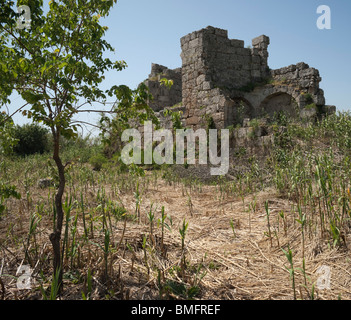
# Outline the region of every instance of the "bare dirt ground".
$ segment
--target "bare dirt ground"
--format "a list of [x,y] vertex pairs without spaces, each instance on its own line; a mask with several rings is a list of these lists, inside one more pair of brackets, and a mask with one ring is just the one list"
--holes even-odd
[[[146,277],[146,268],[143,262],[142,235],[149,233],[149,223],[145,214],[152,204],[158,208],[156,214],[158,219],[161,206],[165,206],[165,213],[173,218],[171,230],[165,230],[164,242],[167,249],[166,259],[160,259],[156,252],[148,251],[149,263],[155,265],[167,275],[171,268],[180,261],[181,238],[179,230],[184,220],[189,223],[185,239],[185,252],[188,268],[203,265],[198,273],[187,274],[188,282],[199,284],[200,292],[194,299],[256,300],[261,299],[283,300],[295,298],[291,275],[288,270],[290,265],[282,249],[288,250],[288,244],[293,254],[296,295],[297,299],[310,299],[314,283],[314,299],[351,299],[351,268],[348,250],[346,246],[335,248],[317,236],[317,230],[311,230],[305,234],[305,259],[306,281],[302,271],[303,262],[302,255],[301,227],[295,220],[298,216],[292,214],[292,204],[288,200],[279,198],[274,189],[267,189],[256,194],[256,211],[249,207],[253,203],[254,195],[249,195],[244,198],[227,196],[221,200],[216,186],[203,185],[201,190],[186,193],[182,185],[169,185],[166,181],[159,179],[142,195],[141,210],[141,223],[127,221],[126,226],[121,222],[114,226],[114,243],[121,248],[127,242],[136,250],[133,254],[125,248],[111,254],[109,267],[113,276],[122,279],[123,285],[119,298],[128,299],[158,299],[158,274],[153,269]],[[21,216],[22,204],[15,214],[6,216],[0,221],[2,268],[10,274],[24,260],[23,245],[7,240],[10,234],[18,240],[28,229],[28,217]],[[91,243],[103,241],[102,236],[96,232],[95,238],[81,249],[80,269],[83,274],[89,267],[97,270],[103,265],[101,250]],[[50,257],[45,261],[41,261],[36,264],[36,268],[49,272],[51,246],[48,236],[50,232],[50,223],[48,219],[47,226],[41,225],[36,240],[40,245],[39,255]],[[4,299],[29,298],[34,294],[16,289],[16,280],[6,281],[0,290]],[[65,289],[64,299],[79,299],[86,282],[73,285],[71,281],[65,279]],[[133,194],[119,192],[118,197],[129,213],[135,211]],[[91,298],[98,299],[102,296],[97,292],[105,286],[100,279],[98,270],[93,277],[97,289]],[[266,213],[264,203],[269,200],[271,237],[269,237]],[[160,227],[154,225],[156,240],[160,240]],[[280,212],[284,212],[287,218],[285,228],[283,219],[278,218]],[[319,270],[322,266],[331,272],[323,273]],[[83,234],[81,222],[78,228],[78,234]],[[205,274],[200,282],[196,282],[201,274]],[[35,297],[40,298],[39,290],[36,290]],[[180,279],[180,275],[173,274],[174,279]],[[230,224],[233,220],[234,232]]]

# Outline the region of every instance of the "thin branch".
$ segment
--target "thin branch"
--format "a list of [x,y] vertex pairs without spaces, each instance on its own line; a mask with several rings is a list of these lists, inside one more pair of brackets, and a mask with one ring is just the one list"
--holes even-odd
[[89,110],[78,110],[75,112],[79,113],[86,112],[91,113],[89,112],[103,113],[107,113],[111,114],[116,113],[116,111],[110,110],[111,111],[106,110],[108,111],[104,110],[96,110],[90,109],[92,110],[87,109]]
[[76,111],[77,110],[83,106],[87,104],[91,104],[91,102],[87,101],[85,102],[80,105],[75,107]]
[[0,125],[2,125],[11,118],[18,112],[20,111],[30,103],[27,103],[21,107],[14,112],[10,115],[8,115],[1,123],[0,121]]
[[72,125],[77,124],[81,124],[91,126],[96,128],[101,129],[101,126],[96,125],[88,122],[79,120],[74,120],[76,121],[72,121],[71,124]]
[[18,42],[20,46],[24,49],[34,58],[35,58],[34,53],[25,46],[22,41],[13,34],[13,32],[7,29],[1,25],[0,26],[1,28],[7,32]]
[[98,103],[105,106],[106,105],[115,105],[116,102],[109,102],[93,101],[88,101],[83,103],[77,107],[75,108],[78,109],[87,104]]
[[[79,120],[74,120],[76,121],[72,121],[71,124],[71,125],[78,124],[91,126],[96,128],[100,130],[102,129],[102,126],[100,126],[87,122]],[[106,129],[103,129],[107,132],[111,134],[113,132]]]

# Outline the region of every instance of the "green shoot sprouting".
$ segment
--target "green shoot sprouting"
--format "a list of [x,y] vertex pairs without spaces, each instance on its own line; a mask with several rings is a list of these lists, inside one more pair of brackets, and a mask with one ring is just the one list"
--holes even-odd
[[183,221],[182,228],[179,228],[179,232],[181,237],[181,270],[183,278],[184,276],[184,271],[186,266],[185,251],[184,252],[185,244],[185,238],[188,227],[188,221],[186,224],[185,219]]
[[295,279],[295,272],[293,262],[293,257],[292,252],[289,246],[288,247],[288,251],[285,251],[285,250],[281,248],[281,249],[285,255],[290,265],[290,268],[286,267],[287,270],[289,271],[290,277],[292,280],[292,284],[294,295],[294,300],[296,300],[296,296]]
[[232,229],[233,233],[235,239],[236,238],[236,234],[235,230],[234,223],[233,219],[230,219],[230,225]]
[[270,223],[269,216],[270,218],[270,211],[268,207],[268,201],[265,201],[265,208],[267,220],[268,230],[268,235],[270,239],[270,243],[271,247],[273,246],[272,241],[272,237]]

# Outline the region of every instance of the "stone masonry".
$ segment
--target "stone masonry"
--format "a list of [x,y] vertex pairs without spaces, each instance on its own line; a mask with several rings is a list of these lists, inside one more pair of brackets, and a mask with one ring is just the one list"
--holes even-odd
[[[324,91],[318,87],[321,80],[319,71],[302,62],[272,71],[268,65],[268,47],[270,43],[269,37],[262,35],[252,40],[252,46],[245,48],[243,40],[229,39],[227,31],[209,26],[201,30],[193,32],[181,38],[181,48],[182,68],[171,70],[163,66],[153,64],[151,74],[145,82],[149,87],[154,99],[150,104],[155,111],[160,111],[166,107],[182,104],[184,112],[183,116],[186,126],[196,128],[204,125],[204,118],[212,117],[215,127],[219,129],[238,124],[242,125],[245,118],[272,117],[274,113],[282,111],[293,117],[313,116],[317,113],[329,113],[335,110],[335,106],[325,106]],[[169,89],[159,84],[159,80],[164,77],[174,81],[173,87]]]
[[[181,68],[179,68],[172,70],[164,66],[156,64],[152,64],[151,72],[148,78],[144,82],[148,87],[154,99],[149,102],[150,107],[156,112],[162,110],[166,107],[170,107],[182,102],[182,79]],[[165,85],[161,85],[160,80],[163,78],[173,81],[173,85],[169,90]]]

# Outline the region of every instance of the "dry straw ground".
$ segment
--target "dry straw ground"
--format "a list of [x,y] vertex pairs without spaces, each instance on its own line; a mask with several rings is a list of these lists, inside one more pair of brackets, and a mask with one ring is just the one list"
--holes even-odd
[[[61,299],[82,299],[82,293],[90,299],[188,299],[220,299],[231,300],[254,299],[294,299],[294,293],[291,276],[288,270],[290,265],[282,249],[288,251],[288,244],[293,254],[296,295],[297,299],[311,299],[313,289],[313,299],[351,299],[350,279],[351,271],[348,249],[346,245],[335,247],[312,231],[305,234],[304,254],[305,258],[305,277],[303,273],[301,226],[297,221],[298,215],[293,203],[280,197],[273,188],[243,197],[233,197],[228,193],[219,197],[219,185],[206,185],[190,188],[182,183],[171,183],[149,172],[146,177],[151,180],[140,195],[140,223],[135,219],[115,220],[108,215],[106,226],[110,231],[109,254],[103,254],[104,234],[102,230],[101,214],[97,209],[96,196],[99,185],[87,187],[84,192],[86,205],[85,216],[87,226],[93,224],[93,232],[88,228],[89,235],[85,239],[82,215],[78,202],[72,208],[66,250],[75,254],[65,256],[64,292]],[[26,199],[8,201],[8,212],[0,221],[0,299],[43,299],[41,287],[50,289],[51,280],[52,252],[49,236],[52,229],[52,215],[44,213],[33,237],[28,240],[30,214],[36,210],[33,204],[47,201],[49,189],[34,188],[30,205]],[[124,206],[128,215],[132,216],[136,211],[135,193],[117,188],[107,182],[104,186],[108,198]],[[31,290],[18,290],[17,267],[30,263],[25,255],[26,249],[31,259]],[[317,272],[322,265],[330,268],[330,288],[323,289],[323,275]],[[162,227],[155,222],[161,217],[161,206],[168,217],[165,221],[169,227],[164,229],[164,238],[162,247]],[[183,250],[182,251],[180,231],[184,220],[188,223]],[[147,214],[153,207],[155,216],[152,231]],[[266,200],[270,210],[270,238],[265,207]],[[78,218],[75,236],[72,230],[76,214]],[[182,266],[182,252],[187,263]],[[195,288],[192,295],[190,288]],[[72,193],[77,191],[68,189]]]

